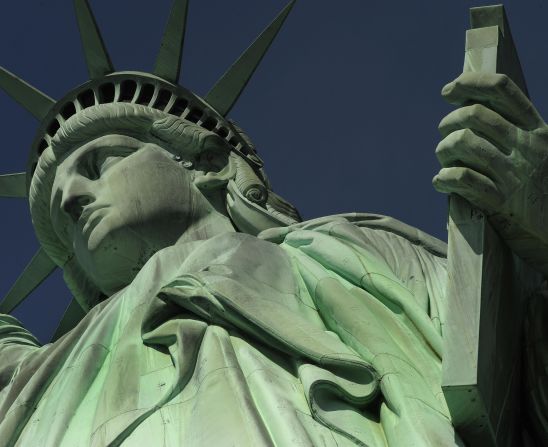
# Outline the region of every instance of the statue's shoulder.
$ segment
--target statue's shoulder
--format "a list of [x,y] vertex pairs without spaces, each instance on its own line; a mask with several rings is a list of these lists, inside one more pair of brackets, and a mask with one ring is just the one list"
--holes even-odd
[[257,237],[275,243],[282,243],[288,235],[297,231],[309,231],[321,233],[340,238],[349,238],[360,234],[373,240],[382,239],[385,244],[391,241],[400,241],[405,244],[409,244],[423,249],[438,257],[445,258],[447,254],[447,244],[440,240],[418,229],[389,216],[369,213],[346,213],[320,217],[285,227],[268,229],[260,233]]

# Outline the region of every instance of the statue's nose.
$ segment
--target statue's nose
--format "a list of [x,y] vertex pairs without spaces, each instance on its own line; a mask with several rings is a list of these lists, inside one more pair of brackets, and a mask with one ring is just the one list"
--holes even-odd
[[90,180],[86,179],[83,176],[69,180],[63,189],[63,193],[60,206],[63,212],[69,216],[73,222],[77,222],[81,215],[85,206],[91,203],[96,199],[90,188]]

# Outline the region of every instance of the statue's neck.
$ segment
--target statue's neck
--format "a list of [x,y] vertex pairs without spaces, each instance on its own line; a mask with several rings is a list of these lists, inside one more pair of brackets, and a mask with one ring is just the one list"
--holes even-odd
[[176,242],[175,245],[187,243],[195,241],[204,241],[221,234],[234,232],[236,231],[229,217],[215,211],[213,211],[189,226]]

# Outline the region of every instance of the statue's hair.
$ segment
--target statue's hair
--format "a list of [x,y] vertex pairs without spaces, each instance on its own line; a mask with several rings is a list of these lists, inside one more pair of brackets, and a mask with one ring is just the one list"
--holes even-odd
[[[101,293],[81,268],[75,258],[71,244],[58,236],[52,225],[50,205],[52,188],[57,167],[72,150],[103,135],[118,134],[133,137],[142,141],[155,143],[169,151],[188,159],[194,159],[210,148],[224,148],[229,154],[230,148],[223,139],[216,134],[191,122],[139,104],[119,103],[97,105],[83,110],[63,123],[53,138],[50,145],[43,151],[35,168],[30,187],[29,196],[31,215],[37,236],[43,248],[51,259],[58,265],[63,268],[65,281],[80,304],[87,310],[94,306],[100,299]],[[235,182],[243,196],[262,206],[268,212],[283,222],[290,224],[300,220],[299,214],[295,208],[270,190],[268,181],[262,170],[257,172],[242,158],[233,152],[229,155],[236,162],[237,170]],[[248,137],[238,128],[234,128],[248,141]]]

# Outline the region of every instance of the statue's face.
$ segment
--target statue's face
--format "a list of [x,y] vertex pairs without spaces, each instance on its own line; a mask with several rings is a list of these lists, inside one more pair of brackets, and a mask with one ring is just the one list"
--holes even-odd
[[134,138],[118,135],[107,135],[85,144],[70,152],[57,168],[51,198],[51,215],[54,228],[58,235],[74,252],[78,262],[98,287],[106,293],[111,293],[128,284],[153,253],[176,242],[187,229],[196,222],[207,208],[204,198],[193,183],[193,171],[187,170],[165,150],[155,144],[145,143]]

